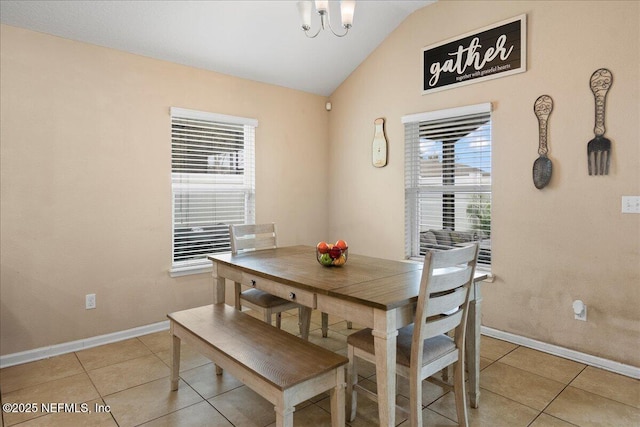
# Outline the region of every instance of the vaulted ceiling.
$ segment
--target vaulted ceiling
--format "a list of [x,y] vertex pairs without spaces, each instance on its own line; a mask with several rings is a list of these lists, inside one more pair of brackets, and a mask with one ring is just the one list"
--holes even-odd
[[[434,0],[392,1],[356,1],[353,27],[346,37],[338,38],[326,31],[321,32],[315,39],[308,39],[301,30],[296,1],[23,1],[1,0],[0,5],[0,21],[5,24],[146,56],[326,96],[330,95],[357,67],[405,18],[416,10],[434,2]],[[330,1],[330,19],[340,29],[339,1]],[[319,17],[314,13],[312,28],[319,28]]]

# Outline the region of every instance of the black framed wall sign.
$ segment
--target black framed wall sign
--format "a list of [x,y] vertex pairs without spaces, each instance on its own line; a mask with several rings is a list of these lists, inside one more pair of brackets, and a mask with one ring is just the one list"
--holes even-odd
[[521,15],[424,48],[422,54],[423,94],[431,93],[443,90],[506,76],[526,71],[526,15]]

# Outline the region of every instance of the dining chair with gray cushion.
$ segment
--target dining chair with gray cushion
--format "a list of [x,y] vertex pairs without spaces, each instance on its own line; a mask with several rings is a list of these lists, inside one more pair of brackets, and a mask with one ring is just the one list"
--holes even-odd
[[[272,323],[272,315],[276,315],[276,327],[281,328],[281,313],[293,309],[299,309],[299,319],[303,318],[299,304],[284,299],[273,295],[261,290],[253,288],[242,291],[241,283],[235,282],[234,287],[236,308],[240,310],[245,307],[255,310],[262,314],[264,321],[270,324]],[[232,254],[236,254],[248,251],[269,249],[277,247],[277,238],[276,227],[274,223],[268,223],[266,224],[253,224],[229,225],[229,233],[230,237]]]
[[[410,388],[410,425],[414,427],[422,426],[422,381],[428,379],[437,384],[453,389],[455,397],[457,415],[459,424],[466,427],[468,423],[464,375],[465,357],[465,337],[469,300],[469,291],[473,281],[478,251],[477,242],[464,247],[442,251],[428,251],[425,256],[414,323],[400,329],[397,336],[396,369],[398,374],[408,379]],[[347,415],[352,422],[356,414],[358,392],[368,397],[376,398],[372,392],[358,385],[358,379],[356,357],[375,363],[374,348],[374,340],[371,329],[367,328],[349,336],[347,340],[348,346]],[[445,384],[433,375],[454,364],[453,385]],[[453,338],[448,334],[453,331]]]

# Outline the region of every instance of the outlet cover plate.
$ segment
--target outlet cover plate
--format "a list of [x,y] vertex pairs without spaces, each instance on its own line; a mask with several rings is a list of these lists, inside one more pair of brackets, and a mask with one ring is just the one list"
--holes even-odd
[[640,214],[640,196],[622,196],[622,213],[631,213]]
[[95,309],[96,307],[96,295],[94,294],[87,294],[85,298],[85,308],[88,309]]

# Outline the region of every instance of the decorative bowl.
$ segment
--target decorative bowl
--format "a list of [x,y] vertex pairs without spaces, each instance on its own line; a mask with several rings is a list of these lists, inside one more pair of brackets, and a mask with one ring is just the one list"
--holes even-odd
[[316,258],[319,263],[323,266],[328,267],[335,267],[344,265],[347,261],[348,257],[348,247],[344,249],[340,249],[338,246],[331,245],[331,247],[327,250],[316,248]]

